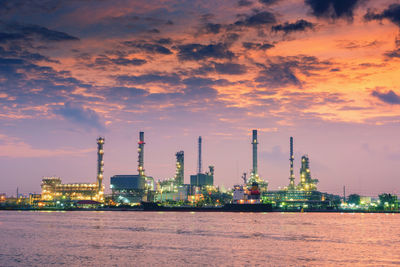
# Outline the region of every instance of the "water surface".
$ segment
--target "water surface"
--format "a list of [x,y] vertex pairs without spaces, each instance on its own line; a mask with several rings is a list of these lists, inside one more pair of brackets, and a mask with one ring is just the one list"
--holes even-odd
[[400,214],[351,214],[329,213],[232,213],[146,212],[112,211],[106,212],[84,211],[54,212],[22,211],[0,211],[0,266],[43,266],[54,265],[77,266],[212,266],[347,266],[388,266],[400,265]]

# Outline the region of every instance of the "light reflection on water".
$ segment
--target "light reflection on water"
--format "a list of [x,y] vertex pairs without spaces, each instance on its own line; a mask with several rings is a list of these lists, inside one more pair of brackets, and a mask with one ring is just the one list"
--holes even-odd
[[30,212],[0,211],[0,266],[32,266],[55,265],[80,266],[153,266],[220,265],[237,266],[250,265],[273,266],[323,266],[332,265],[365,266],[400,265],[400,214],[351,214],[329,213],[230,213],[138,212],[87,212],[83,211],[67,212]]

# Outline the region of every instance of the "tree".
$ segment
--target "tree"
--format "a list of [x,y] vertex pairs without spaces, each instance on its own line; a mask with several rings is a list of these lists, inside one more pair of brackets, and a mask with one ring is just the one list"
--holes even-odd
[[360,195],[356,194],[352,194],[348,196],[348,201],[346,202],[350,204],[359,205],[360,203]]
[[398,207],[398,205],[397,196],[393,196],[393,195],[386,193],[382,193],[384,194],[379,195],[380,205],[381,209],[383,206],[383,209],[391,209],[391,210]]

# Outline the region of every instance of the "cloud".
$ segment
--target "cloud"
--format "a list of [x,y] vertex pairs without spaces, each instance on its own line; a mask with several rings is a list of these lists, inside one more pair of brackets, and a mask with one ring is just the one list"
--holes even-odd
[[159,83],[171,85],[178,85],[182,82],[181,81],[180,77],[176,74],[169,74],[153,73],[155,74],[150,74],[136,75],[138,76],[132,75],[121,75],[116,77],[118,82],[122,83],[123,84],[128,84],[139,85],[151,83]]
[[226,44],[220,43],[205,45],[193,43],[191,44],[181,45],[177,47],[178,51],[178,58],[182,61],[191,61],[202,60],[210,58],[219,59],[231,59],[235,57],[234,53],[228,49]]
[[75,41],[80,39],[78,38],[63,32],[48,29],[48,28],[36,25],[28,25],[26,26],[17,26],[16,28],[22,32],[23,34],[30,35],[36,35],[44,41],[52,41],[56,42],[63,41]]
[[231,63],[214,63],[214,66],[217,73],[221,74],[225,74],[236,75],[243,74],[247,72],[246,66],[241,64]]
[[251,49],[266,50],[274,47],[274,45],[269,43],[259,43],[247,42],[243,42],[242,44],[244,48],[249,49]]
[[315,75],[315,71],[331,68],[332,63],[328,61],[321,61],[317,58],[312,56],[308,56],[300,55],[301,56],[278,57],[272,60],[265,65],[259,65],[262,69],[259,74],[255,80],[261,86],[272,88],[278,88],[288,86],[293,86],[302,87],[302,81],[298,77],[297,72],[301,73],[306,76],[310,76]]
[[17,33],[12,33],[0,32],[0,43],[3,43],[9,41],[20,40],[25,38],[25,36],[21,34]]
[[377,98],[386,103],[394,105],[396,104],[400,104],[400,96],[395,93],[395,92],[391,90],[385,93],[382,93],[376,90],[375,90],[370,94],[373,96]]
[[188,87],[194,87],[192,86],[199,87],[210,87],[216,85],[223,86],[232,84],[232,83],[225,79],[218,79],[216,80],[211,78],[191,77],[183,80],[183,83]]
[[253,2],[252,2],[248,0],[239,0],[238,2],[238,6],[241,7],[248,7],[253,5]]
[[274,88],[287,86],[292,85],[301,87],[301,81],[297,77],[295,73],[294,68],[291,64],[283,63],[285,64],[277,64],[273,63],[266,67],[264,70],[260,71],[258,77],[254,80],[264,86]]
[[220,24],[211,23],[207,23],[201,28],[200,32],[202,33],[209,34],[216,34],[220,33],[221,29],[222,29],[222,25]]
[[0,23],[0,27],[4,32],[0,34],[0,40],[4,41],[7,40],[28,40],[29,37],[36,37],[42,41],[51,42],[71,41],[75,41],[79,40],[79,38],[66,33],[61,31],[51,30],[45,27],[37,25],[27,25],[15,23]]
[[276,32],[281,31],[287,34],[298,31],[305,31],[308,29],[314,29],[315,25],[315,24],[312,23],[302,19],[297,21],[293,23],[286,22],[283,24],[276,25],[272,27],[272,30]]
[[267,6],[273,5],[274,4],[280,1],[281,0],[259,0],[259,2]]
[[135,48],[141,51],[145,51],[145,52],[161,54],[168,55],[172,54],[172,51],[170,50],[166,47],[162,45],[158,44],[146,43],[147,42],[137,41],[126,41],[122,43],[129,47]]
[[54,109],[54,113],[61,116],[70,121],[85,126],[89,128],[93,128],[99,130],[104,130],[104,125],[100,122],[100,118],[98,114],[93,110],[89,108],[85,108],[80,105],[68,103],[65,103],[65,105],[61,107]]
[[355,8],[363,1],[361,0],[305,0],[305,4],[311,8],[311,13],[315,16],[319,18],[334,19],[345,18],[351,20],[353,19],[354,13]]
[[388,8],[384,10],[380,13],[375,13],[370,10],[369,9],[367,13],[364,17],[365,20],[370,21],[375,20],[379,20],[387,19],[398,26],[400,26],[400,4],[391,4]]
[[386,57],[393,58],[400,58],[400,47],[399,49],[391,50],[393,51],[388,51],[384,54]]
[[111,65],[113,64],[123,66],[139,66],[144,65],[147,61],[142,59],[132,58],[134,59],[129,59],[121,57],[115,58],[110,58],[106,56],[102,56],[95,59],[95,63],[96,65],[105,66]]
[[234,25],[238,26],[255,27],[270,25],[276,23],[276,18],[274,14],[268,11],[256,11],[254,14],[250,15],[240,15],[244,17],[244,18],[235,22]]

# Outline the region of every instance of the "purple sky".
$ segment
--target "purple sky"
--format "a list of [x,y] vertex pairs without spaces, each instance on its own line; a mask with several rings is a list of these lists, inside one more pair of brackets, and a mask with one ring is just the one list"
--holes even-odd
[[299,177],[300,159],[303,154],[309,154],[312,177],[320,180],[318,187],[321,191],[341,194],[343,185],[347,186],[347,192],[373,196],[383,192],[399,194],[400,131],[400,1],[392,0],[239,0],[200,0],[143,1],[113,0],[60,1],[44,0],[0,0],[0,192],[13,194],[18,186],[23,193],[40,192],[41,176],[59,175],[65,182],[96,182],[96,137],[105,136],[105,184],[108,192],[110,175],[136,173],[138,131],[145,131],[145,173],[157,179],[172,178],[175,172],[175,153],[182,149],[185,153],[185,182],[196,172],[197,152],[197,136],[203,136],[203,166],[215,165],[215,183],[227,188],[241,181],[240,175],[251,168],[251,129],[259,129],[259,174],[268,181],[270,190],[285,186],[289,183],[289,137],[294,136],[296,178]]

